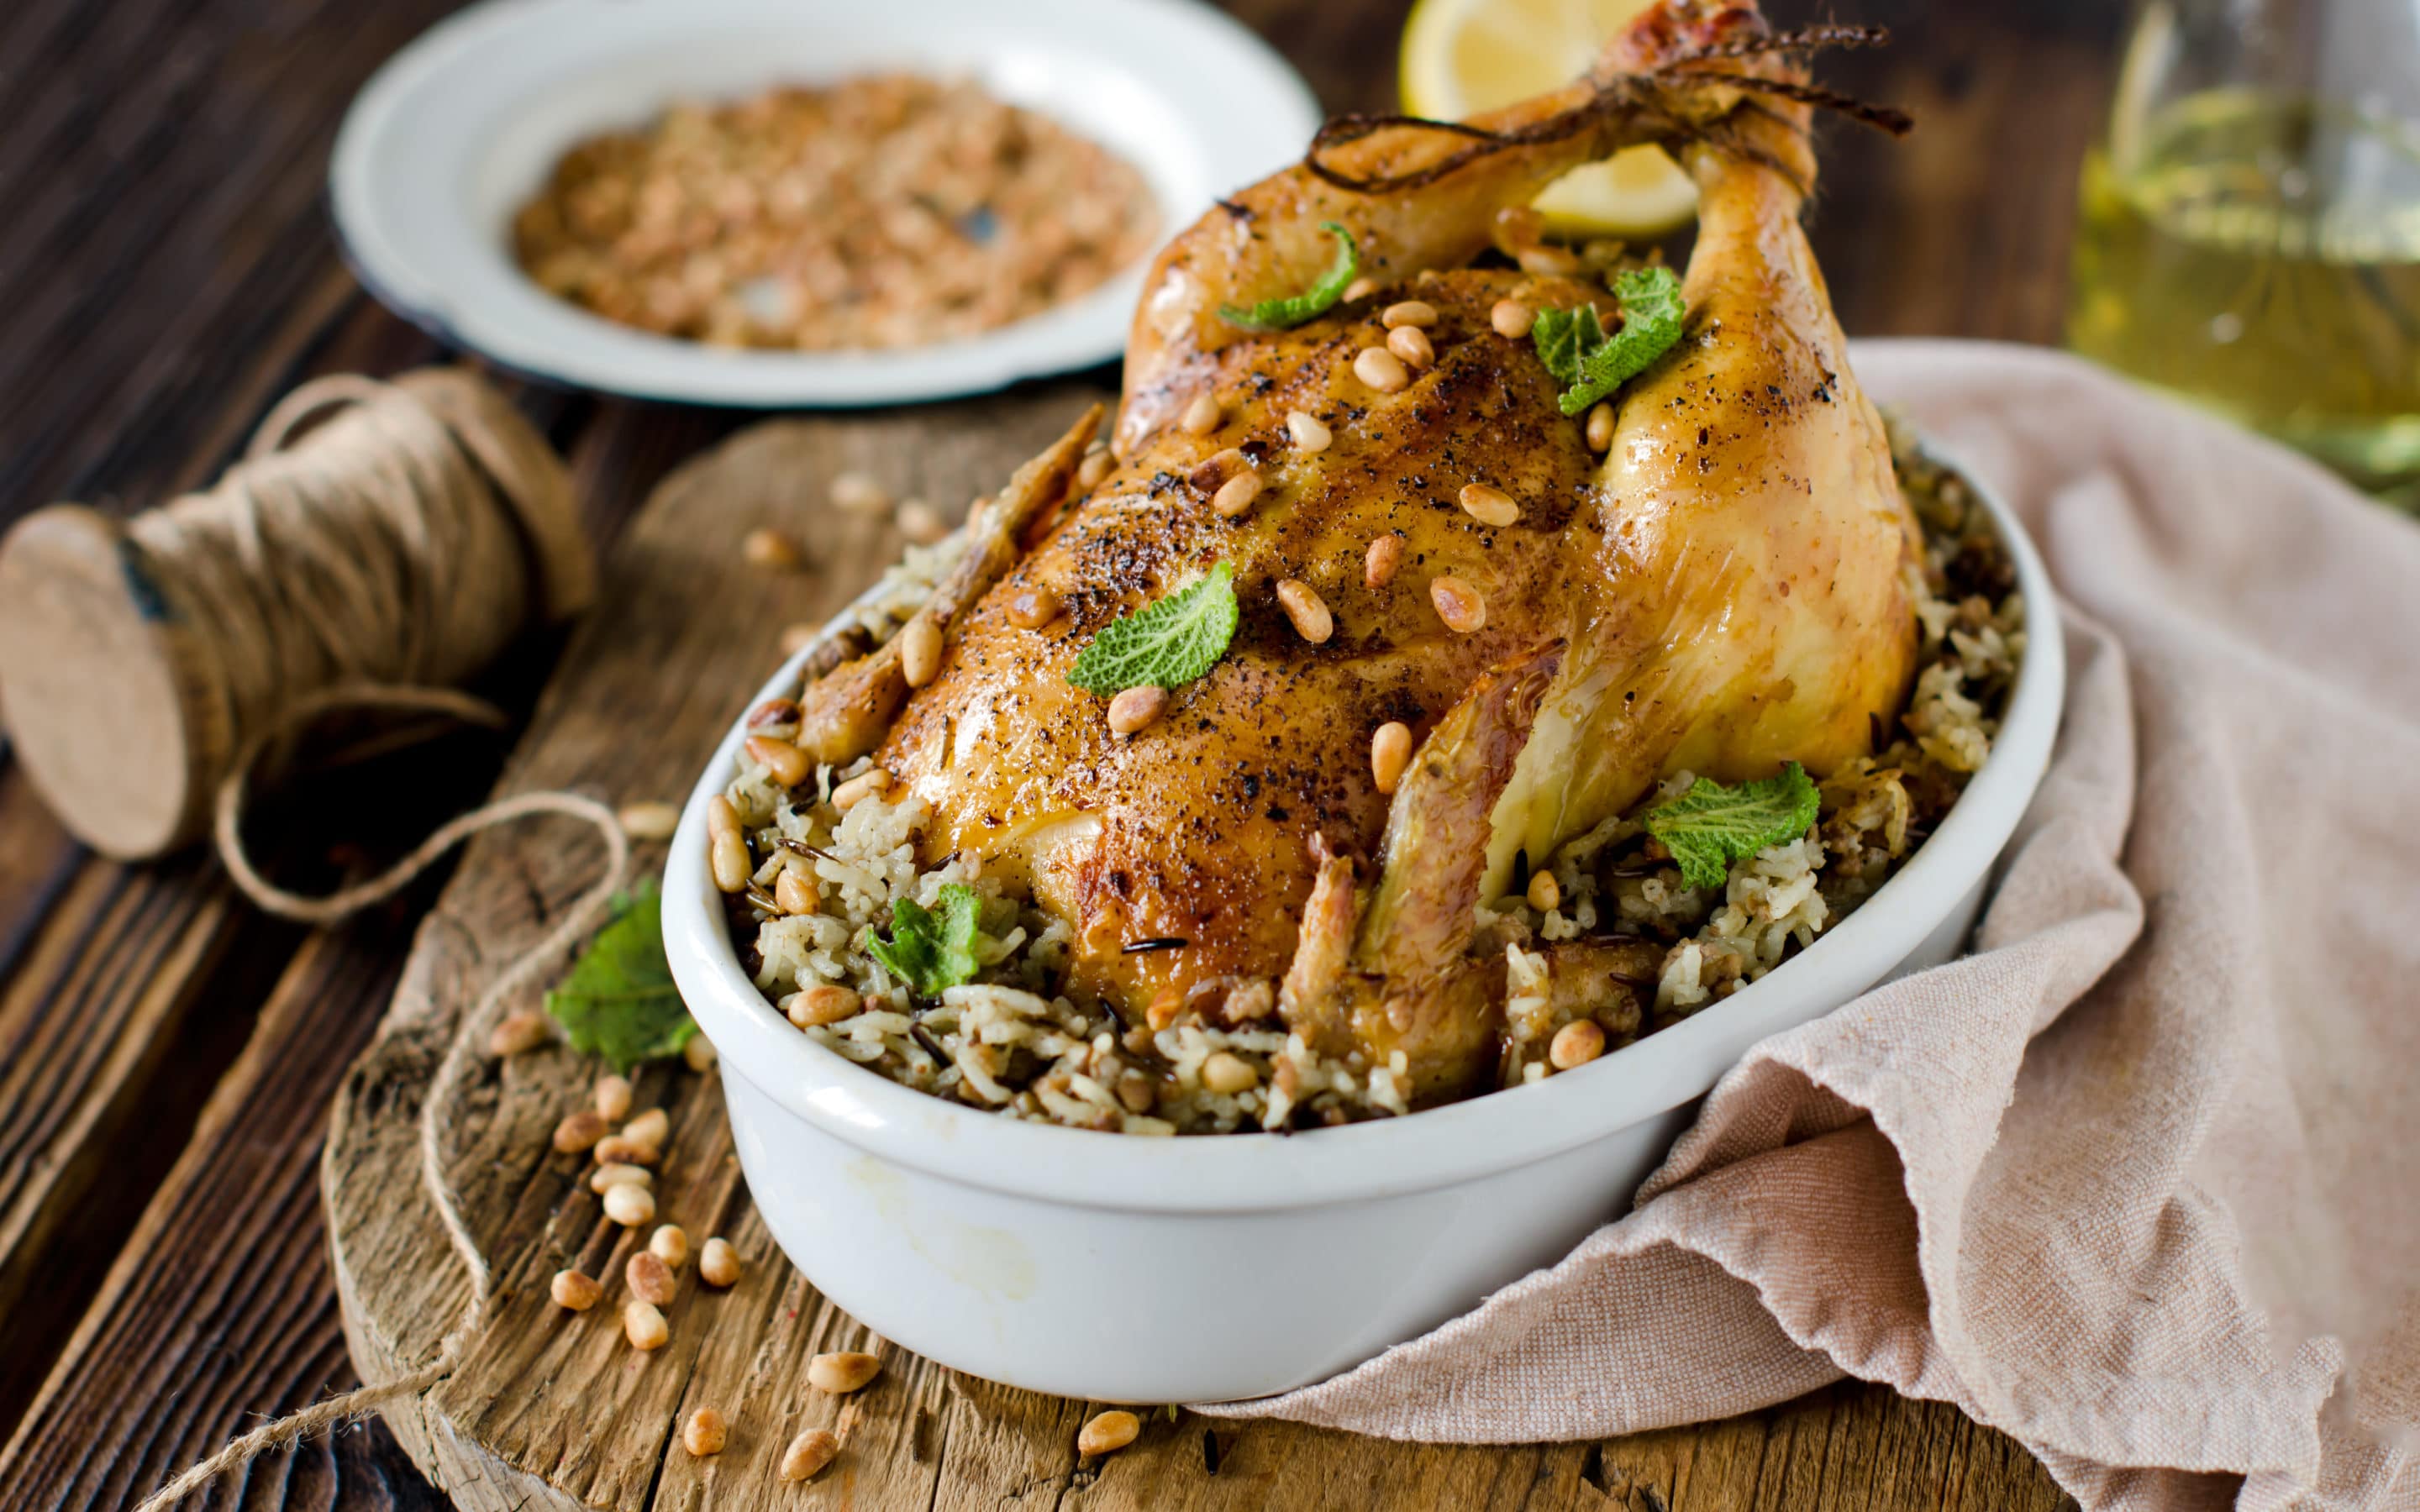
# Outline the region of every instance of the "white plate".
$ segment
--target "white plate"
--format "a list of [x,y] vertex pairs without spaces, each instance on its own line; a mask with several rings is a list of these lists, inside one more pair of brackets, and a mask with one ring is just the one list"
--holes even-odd
[[349,108],[332,158],[331,193],[336,227],[362,279],[383,301],[423,328],[530,375],[628,395],[751,407],[872,405],[983,392],[1029,377],[1105,363],[1121,353],[1145,265],[1140,262],[1081,299],[979,337],[909,350],[818,354],[721,349],[621,327],[544,292],[518,270],[508,247],[510,221],[569,146],[603,131],[641,126],[677,100],[744,98],[780,83],[820,84],[879,69],[972,78],[998,97],[1045,114],[1120,153],[1143,173],[1158,204],[1163,239],[1191,222],[1213,201],[1297,157],[1321,120],[1315,100],[1295,71],[1242,25],[1189,0],[487,0],[435,26],[382,66]]

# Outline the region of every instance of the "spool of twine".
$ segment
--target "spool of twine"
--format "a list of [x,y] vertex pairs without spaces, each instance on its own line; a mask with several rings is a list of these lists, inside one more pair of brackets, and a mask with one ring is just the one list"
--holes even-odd
[[535,943],[509,961],[459,1019],[424,1100],[418,1133],[422,1181],[471,1287],[464,1311],[431,1359],[386,1382],[329,1397],[243,1434],[157,1489],[142,1505],[158,1510],[256,1456],[434,1385],[453,1371],[483,1326],[493,1280],[447,1174],[441,1133],[461,1114],[482,1044],[511,996],[579,939],[602,913],[626,873],[630,844],[611,809],[583,794],[539,792],[497,800],[450,821],[385,873],[318,899],[280,889],[258,872],[241,842],[248,779],[272,749],[321,717],[342,709],[442,715],[500,726],[502,711],[454,688],[533,624],[570,616],[594,599],[595,571],[560,461],[503,397],[469,372],[425,369],[390,383],[339,376],[299,388],[268,415],[241,461],[209,489],[122,522],[78,504],[57,504],[27,517],[0,543],[0,709],[28,776],[70,828],[96,849],[125,859],[156,856],[211,829],[229,875],[264,910],[310,924],[330,925],[396,894],[454,845],[490,826],[553,813],[594,826],[606,848],[602,876]]

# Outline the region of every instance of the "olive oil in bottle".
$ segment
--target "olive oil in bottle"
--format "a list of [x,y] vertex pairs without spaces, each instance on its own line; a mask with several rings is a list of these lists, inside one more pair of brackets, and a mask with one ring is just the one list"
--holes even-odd
[[2069,333],[2074,349],[2209,407],[2300,448],[2373,491],[2420,492],[2420,128],[2350,107],[2245,87],[2190,94],[2162,107],[2085,162]]

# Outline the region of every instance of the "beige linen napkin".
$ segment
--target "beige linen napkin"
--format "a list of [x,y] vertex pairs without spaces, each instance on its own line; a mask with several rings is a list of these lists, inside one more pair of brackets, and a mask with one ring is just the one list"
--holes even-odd
[[2420,532],[2294,456],[2054,353],[1970,344],[1867,343],[1855,353],[1861,378],[2017,504],[2066,599],[2071,689],[2053,768],[2010,848],[1971,957],[1896,983],[1759,1046],[1724,1079],[1629,1213],[1458,1320],[1317,1387],[1231,1408],[1405,1439],[1485,1443],[1602,1436],[1732,1414],[1780,1401],[1847,1373],[1957,1406],[2024,1441],[2087,1507],[2420,1507]]

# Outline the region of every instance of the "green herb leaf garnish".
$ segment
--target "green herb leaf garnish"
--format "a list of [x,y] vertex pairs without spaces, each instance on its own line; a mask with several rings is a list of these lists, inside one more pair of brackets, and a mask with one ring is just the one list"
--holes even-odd
[[1730,863],[1801,837],[1817,818],[1820,803],[1817,786],[1794,761],[1775,777],[1729,787],[1701,776],[1680,796],[1647,812],[1644,826],[1671,854],[1688,887],[1714,887],[1725,885]]
[[1647,368],[1680,341],[1686,313],[1679,280],[1670,269],[1658,266],[1617,273],[1611,284],[1623,321],[1614,333],[1606,335],[1592,307],[1541,311],[1533,323],[1532,337],[1542,361],[1567,387],[1558,401],[1562,414],[1575,417]]
[[919,997],[937,998],[945,989],[972,980],[980,964],[974,952],[981,905],[976,892],[965,884],[950,883],[939,888],[937,910],[928,910],[908,898],[893,901],[892,936],[888,941],[869,933],[865,946],[869,953]]
[[1291,329],[1322,315],[1338,303],[1359,272],[1357,243],[1352,234],[1336,222],[1322,222],[1322,228],[1339,239],[1340,246],[1328,270],[1311,288],[1299,295],[1262,301],[1247,309],[1222,304],[1218,315],[1228,323],[1257,332]]
[[1070,684],[1093,693],[1108,695],[1137,687],[1171,687],[1204,675],[1224,655],[1239,623],[1239,607],[1233,586],[1233,565],[1221,562],[1202,578],[1138,611],[1122,617],[1104,628],[1079,655],[1068,674]]
[[581,1053],[600,1056],[620,1072],[646,1061],[676,1056],[697,1030],[675,985],[663,949],[659,891],[651,881],[613,900],[613,916],[590,942],[562,983],[546,995],[545,1010],[562,1025],[571,1045]]

